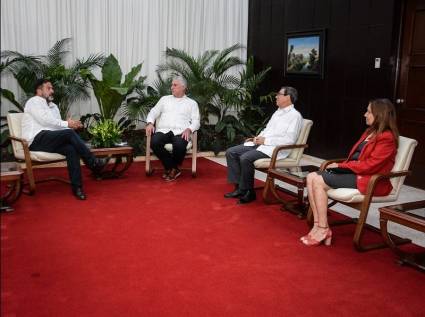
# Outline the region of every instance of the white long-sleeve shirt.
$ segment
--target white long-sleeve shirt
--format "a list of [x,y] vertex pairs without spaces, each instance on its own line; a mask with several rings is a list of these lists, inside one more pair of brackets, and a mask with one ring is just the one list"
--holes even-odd
[[[294,104],[289,106],[276,110],[267,124],[266,128],[258,135],[265,138],[264,145],[261,145],[256,149],[271,157],[276,146],[281,145],[290,145],[295,144],[299,135],[302,125],[302,115],[294,108]],[[289,154],[291,150],[283,150],[278,153],[277,159],[281,159],[286,158]]]
[[56,104],[51,102],[48,104],[45,98],[38,96],[34,96],[27,101],[25,105],[23,118],[22,119],[22,137],[28,141],[30,145],[35,137],[40,131],[45,130],[58,130],[68,128],[68,122],[61,119],[60,112]]
[[199,129],[200,125],[200,115],[197,102],[185,95],[181,98],[174,97],[172,94],[167,96],[163,96],[158,102],[150,111],[147,117],[147,123],[155,124],[156,128],[156,132],[169,133],[167,132],[172,131],[174,135],[178,135],[188,128],[193,132]]

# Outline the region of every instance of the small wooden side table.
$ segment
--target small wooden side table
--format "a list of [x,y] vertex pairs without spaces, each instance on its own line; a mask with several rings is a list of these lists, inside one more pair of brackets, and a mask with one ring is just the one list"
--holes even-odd
[[121,176],[131,165],[133,161],[133,148],[129,146],[117,146],[119,147],[107,148],[92,148],[91,151],[96,157],[111,157],[115,159],[114,163],[111,167],[107,166],[100,176],[101,179],[106,178],[116,178]]
[[[308,209],[308,205],[304,199],[304,189],[306,186],[306,177],[311,172],[317,171],[319,167],[311,165],[304,166],[300,166],[287,168],[279,168],[269,169],[267,176],[266,183],[263,192],[263,198],[266,203],[271,203],[276,200],[283,204],[281,210],[287,210],[295,214],[300,218],[304,218]],[[278,194],[277,189],[290,195],[298,197],[296,206],[286,201]],[[275,180],[279,180],[283,182],[288,183],[297,187],[297,194],[280,187],[275,184]]]
[[389,235],[387,226],[389,221],[394,222],[399,224],[425,233],[425,200],[418,201],[383,207],[379,208],[380,216],[380,227],[383,238],[388,245],[400,258],[400,263],[412,265],[422,270],[425,270],[425,252],[413,253],[403,251],[398,248]]
[[0,208],[1,212],[9,212],[13,211],[13,208],[9,206],[18,199],[22,192],[22,182],[23,172],[19,164],[15,162],[1,162],[1,182],[5,184],[6,188],[5,192],[1,194],[0,200],[1,204]]

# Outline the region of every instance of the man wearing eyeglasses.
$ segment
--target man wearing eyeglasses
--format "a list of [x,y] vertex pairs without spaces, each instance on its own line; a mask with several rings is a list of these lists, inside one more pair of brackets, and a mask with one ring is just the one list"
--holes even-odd
[[[278,108],[268,122],[266,127],[258,136],[254,137],[252,141],[229,148],[226,152],[226,158],[228,169],[228,181],[235,185],[234,191],[225,194],[224,198],[239,198],[238,204],[243,204],[251,202],[257,198],[254,189],[254,175],[255,171],[254,162],[259,159],[271,157],[275,147],[279,145],[288,145],[295,144],[301,129],[302,123],[302,115],[293,107],[298,97],[297,89],[290,87],[282,87],[276,95],[276,104]],[[288,156],[290,151],[279,151],[277,159],[282,159]]]

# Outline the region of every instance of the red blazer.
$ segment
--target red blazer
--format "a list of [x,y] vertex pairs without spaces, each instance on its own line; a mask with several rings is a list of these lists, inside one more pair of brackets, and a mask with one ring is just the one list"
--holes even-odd
[[[338,167],[351,169],[357,176],[357,188],[362,194],[366,193],[368,183],[373,174],[382,173],[382,174],[390,172],[394,166],[397,149],[393,134],[387,130],[369,140],[363,148],[359,156],[358,160],[353,161],[349,161],[360,143],[366,139],[368,133],[364,132],[358,142],[353,147],[350,152],[348,159],[344,162],[338,164]],[[387,195],[391,192],[392,188],[391,182],[387,179],[379,181],[375,188],[374,196],[383,196]]]

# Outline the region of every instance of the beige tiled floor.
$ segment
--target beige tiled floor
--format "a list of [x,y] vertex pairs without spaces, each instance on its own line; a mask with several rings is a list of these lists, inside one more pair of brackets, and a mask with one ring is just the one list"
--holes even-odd
[[[425,234],[415,230],[411,229],[390,222],[389,227],[389,231],[399,236],[411,239],[414,243],[425,247]],[[405,202],[421,200],[425,200],[425,191],[420,189],[404,185],[403,184],[398,201],[389,203],[392,205]],[[371,205],[367,219],[367,223],[375,227],[379,227],[379,215],[378,208],[390,204],[388,203],[382,203],[380,204],[376,203]],[[358,211],[346,206],[338,204],[331,209],[351,217],[358,215]],[[315,165],[319,166],[323,160],[313,157],[305,155],[301,160],[302,165]],[[222,154],[222,156],[210,157],[207,158],[225,166],[226,166],[226,162],[225,158]],[[256,171],[255,177],[260,180],[265,180],[267,174]],[[295,192],[295,187],[285,183],[280,183],[279,185]],[[425,217],[425,209],[416,211],[420,214]]]

